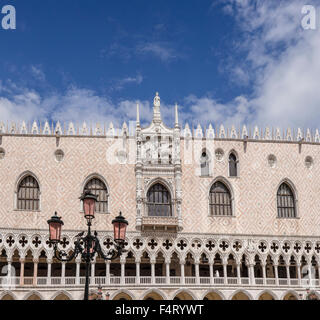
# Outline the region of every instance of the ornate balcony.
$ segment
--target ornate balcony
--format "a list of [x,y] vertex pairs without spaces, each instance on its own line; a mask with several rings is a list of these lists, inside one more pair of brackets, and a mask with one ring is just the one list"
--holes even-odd
[[159,217],[145,216],[147,217],[142,217],[142,230],[145,231],[162,231],[173,232],[177,232],[182,229],[180,225],[179,227],[179,222],[178,218],[174,217],[162,216],[164,217]]
[[[115,286],[132,287],[142,287],[151,286],[160,287],[164,286],[177,287],[210,287],[213,285],[216,287],[223,287],[227,288],[242,287],[248,288],[252,287],[283,288],[299,288],[316,287],[319,291],[320,285],[319,279],[304,279],[282,278],[278,279],[272,278],[257,278],[250,280],[250,278],[225,277],[213,277],[215,278],[205,277],[149,277],[139,276],[141,277],[90,277],[90,285],[95,286],[111,287]],[[84,286],[85,282],[85,277],[50,277],[36,277],[38,278],[28,277],[21,278],[19,277],[0,277],[0,283],[3,289],[8,288],[12,290],[16,288],[70,288]]]

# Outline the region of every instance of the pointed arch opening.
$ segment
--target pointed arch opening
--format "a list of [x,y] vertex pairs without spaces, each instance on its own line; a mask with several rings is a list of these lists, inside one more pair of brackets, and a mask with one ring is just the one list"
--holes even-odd
[[239,291],[233,295],[232,300],[251,300],[250,297],[248,293],[243,291]]
[[209,200],[210,214],[212,216],[233,216],[232,203],[232,198],[230,190],[227,186],[226,184],[221,181],[216,181],[212,186],[210,190]]
[[98,177],[94,176],[87,182],[84,188],[84,192],[90,192],[98,197],[97,199],[96,206],[96,213],[108,213],[108,202],[109,194],[108,189],[105,182],[101,179]]
[[296,218],[297,216],[296,203],[296,197],[292,187],[286,182],[283,182],[279,187],[277,193],[277,206],[278,218]]
[[229,177],[238,177],[238,159],[235,152],[234,151],[230,151],[232,152],[229,155]]
[[17,185],[16,194],[16,209],[23,211],[40,211],[40,188],[39,183],[35,176],[30,173],[26,173],[20,178]]
[[201,154],[200,159],[200,167],[201,173],[200,171],[201,177],[207,177],[211,175],[211,156],[208,150],[204,149]]
[[148,216],[153,217],[171,217],[172,215],[172,206],[171,195],[169,191],[164,185],[160,183],[157,183],[150,187],[148,191],[147,196],[147,204]]

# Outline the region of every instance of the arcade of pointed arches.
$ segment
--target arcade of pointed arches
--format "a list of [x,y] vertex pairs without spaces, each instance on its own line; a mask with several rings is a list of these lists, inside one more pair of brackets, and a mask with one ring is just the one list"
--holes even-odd
[[[239,289],[233,292],[226,298],[226,295],[220,290],[208,290],[203,294],[196,295],[194,292],[188,289],[180,289],[171,294],[167,294],[159,289],[150,289],[139,295],[135,294],[129,290],[125,289],[121,289],[114,292],[110,295],[110,300],[120,300],[124,301],[143,300],[173,300],[178,301],[189,300],[187,301],[196,300],[274,300],[300,300],[301,298],[297,292],[290,290],[276,293],[269,289],[260,291],[255,297],[245,289]],[[0,295],[0,301],[7,300],[74,300],[81,299],[81,295],[75,299],[72,294],[64,290],[55,292],[55,294],[45,295],[39,291],[33,290],[24,295],[19,299],[16,294],[8,290],[5,290]],[[316,297],[319,299],[319,294],[315,292]],[[90,297],[94,299],[93,294],[93,290]]]

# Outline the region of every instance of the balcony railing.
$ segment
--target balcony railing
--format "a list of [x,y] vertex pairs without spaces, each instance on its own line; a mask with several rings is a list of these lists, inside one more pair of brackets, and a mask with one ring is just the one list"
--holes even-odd
[[[311,281],[308,279],[291,279],[281,278],[277,279],[271,278],[255,278],[252,284],[249,278],[221,277],[216,277],[212,278],[208,277],[187,277],[183,278],[179,277],[147,277],[143,276],[137,277],[123,277],[125,278],[111,276],[113,277],[90,277],[90,285],[97,286],[141,286],[154,286],[158,287],[165,286],[188,286],[192,287],[199,286],[219,286],[223,287],[246,286],[257,286],[274,287],[278,286],[285,287],[320,287],[320,283],[319,279],[312,279]],[[63,278],[59,277],[53,277],[49,278],[45,277],[39,277],[35,278],[31,277],[26,277],[22,278],[18,277],[0,277],[0,284],[3,288],[7,287],[11,288],[20,287],[61,287],[70,288],[78,286],[84,286],[85,282],[85,277],[67,277]]]

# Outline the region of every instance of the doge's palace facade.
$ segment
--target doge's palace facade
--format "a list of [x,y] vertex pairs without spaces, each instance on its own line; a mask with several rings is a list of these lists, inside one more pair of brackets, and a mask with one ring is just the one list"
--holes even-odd
[[125,125],[119,130],[111,126],[82,124],[17,123],[7,124],[0,123],[0,255],[1,284],[0,299],[82,299],[84,288],[84,265],[79,259],[66,263],[60,263],[54,258],[48,231],[47,221],[56,210],[64,222],[61,249],[72,251],[76,235],[86,228],[79,196],[87,189],[99,195],[96,216],[93,227],[97,231],[104,250],[112,248],[112,221],[121,210],[129,222],[126,245],[127,252],[118,260],[105,262],[97,256],[91,268],[91,290],[93,297],[99,286],[115,300],[172,299],[188,300],[297,299],[304,298],[308,287],[318,295],[320,288],[320,198],[320,136],[318,131],[270,128],[258,129],[213,127],[201,128],[180,127],[176,105],[174,128],[169,128],[162,122],[160,96],[155,94],[152,123],[146,129],[140,125],[139,105],[137,108],[137,120],[134,126]]

